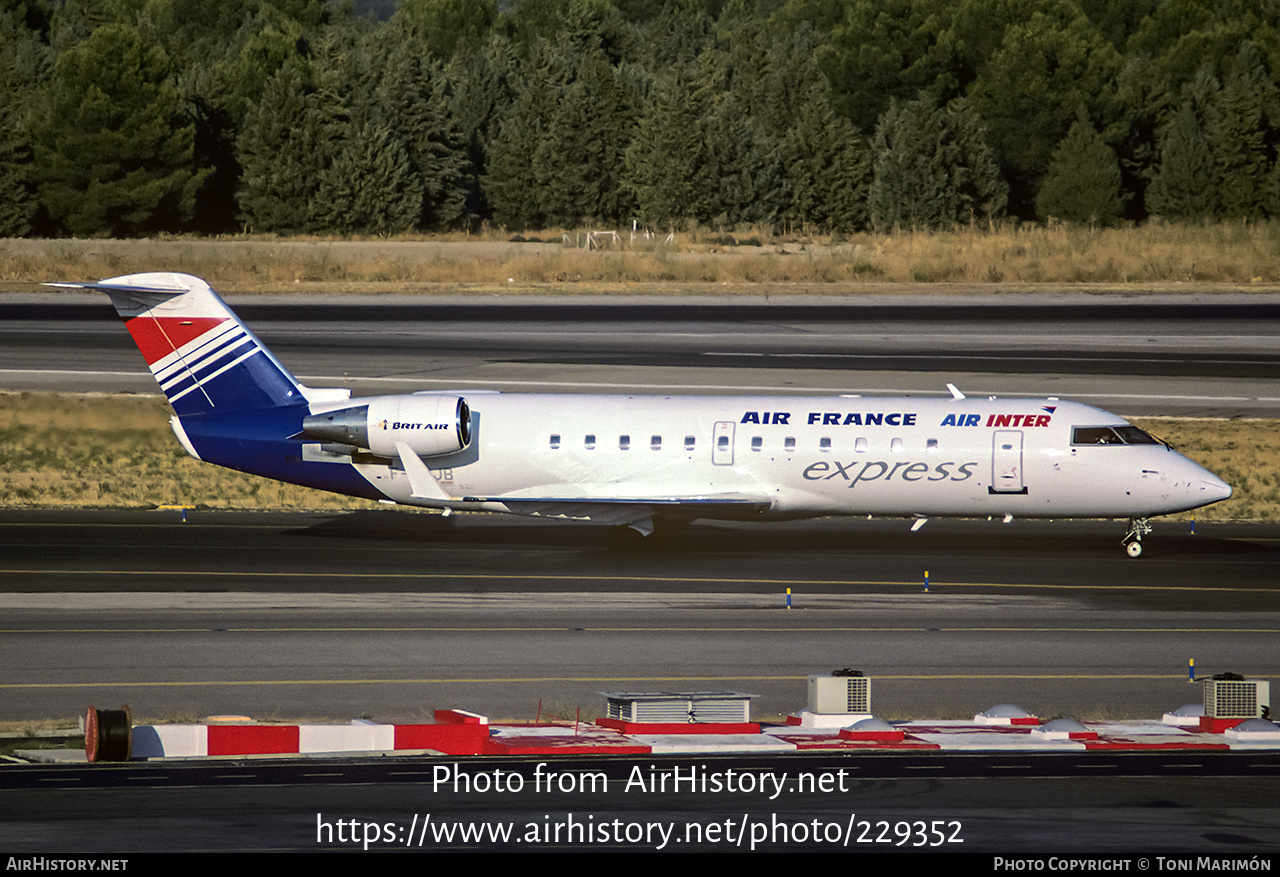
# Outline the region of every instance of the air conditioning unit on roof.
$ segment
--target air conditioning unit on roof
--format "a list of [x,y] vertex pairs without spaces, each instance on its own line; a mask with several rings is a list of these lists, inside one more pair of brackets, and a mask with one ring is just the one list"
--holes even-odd
[[725,691],[705,691],[701,692],[602,692],[607,700],[607,718],[626,722],[667,724],[676,723],[750,723],[750,699],[756,695]]
[[808,676],[808,708],[810,712],[818,714],[871,714],[871,678],[856,675]]
[[1204,680],[1204,714],[1209,717],[1220,718],[1247,718],[1264,717],[1264,711],[1269,712],[1269,681],[1247,680],[1234,673],[1223,673]]

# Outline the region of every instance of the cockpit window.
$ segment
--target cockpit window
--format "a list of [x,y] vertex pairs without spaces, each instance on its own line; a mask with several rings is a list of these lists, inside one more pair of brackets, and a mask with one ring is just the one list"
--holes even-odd
[[1072,434],[1072,445],[1098,445],[1121,444],[1140,445],[1165,444],[1148,433],[1134,426],[1126,425],[1113,427],[1074,427]]
[[1141,429],[1133,426],[1122,426],[1113,428],[1127,444],[1156,444],[1160,443],[1158,439]]
[[1123,444],[1123,440],[1111,427],[1074,427],[1072,435],[1072,445],[1080,445]]

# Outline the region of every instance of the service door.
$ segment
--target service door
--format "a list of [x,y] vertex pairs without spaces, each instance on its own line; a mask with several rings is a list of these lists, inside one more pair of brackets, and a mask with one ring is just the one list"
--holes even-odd
[[992,468],[992,493],[1011,494],[1026,493],[1026,488],[1023,478],[1023,433],[1019,430],[998,430],[993,435]]
[[713,437],[713,465],[732,465],[734,454],[734,442],[735,422],[731,421],[715,422]]

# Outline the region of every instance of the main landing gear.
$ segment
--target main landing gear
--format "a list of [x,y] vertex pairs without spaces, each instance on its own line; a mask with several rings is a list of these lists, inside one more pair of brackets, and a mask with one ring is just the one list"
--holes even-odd
[[1129,519],[1129,529],[1121,543],[1125,548],[1127,555],[1132,558],[1139,558],[1143,551],[1142,538],[1153,530],[1148,517]]

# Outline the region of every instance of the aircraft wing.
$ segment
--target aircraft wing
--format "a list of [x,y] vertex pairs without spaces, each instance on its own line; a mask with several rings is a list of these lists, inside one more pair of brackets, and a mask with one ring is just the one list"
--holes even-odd
[[472,504],[502,504],[516,514],[590,520],[598,523],[624,525],[646,520],[659,511],[683,510],[695,512],[694,516],[710,516],[765,511],[771,507],[771,497],[764,493],[725,492],[702,494],[660,489],[624,496],[616,495],[619,485],[575,485],[573,494],[544,492],[534,489],[505,494],[451,496],[433,476],[424,462],[403,442],[397,442],[397,449],[413,489],[413,497],[434,500],[455,507],[455,503]]
[[586,520],[609,525],[624,525],[650,518],[657,512],[679,510],[689,512],[695,517],[764,511],[771,507],[770,499],[763,495],[734,494],[694,495],[657,494],[652,496],[608,497],[603,487],[599,494],[579,496],[526,496],[522,495],[464,496],[462,501],[470,503],[501,503],[515,513],[536,516]]

